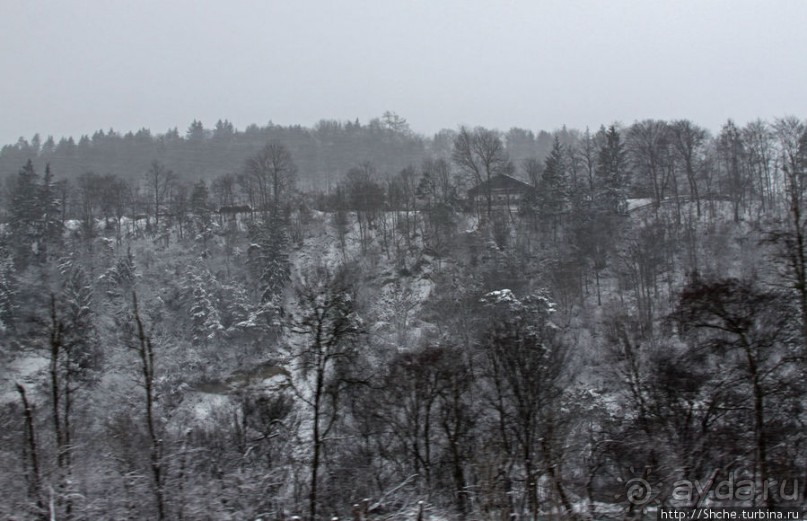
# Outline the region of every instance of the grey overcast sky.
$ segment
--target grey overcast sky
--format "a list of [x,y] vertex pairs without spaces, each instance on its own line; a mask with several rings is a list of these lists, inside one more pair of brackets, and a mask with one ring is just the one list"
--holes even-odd
[[176,126],[183,132],[194,118],[211,128],[218,119],[229,119],[240,129],[253,122],[312,125],[321,119],[359,119],[365,122],[389,109],[407,118],[414,131],[430,133],[462,124],[551,130],[564,125],[577,128],[649,118],[688,118],[715,130],[729,117],[742,124],[752,119],[807,114],[807,1],[685,0],[554,0],[301,0],[139,1],[81,0],[72,1],[0,0],[0,144],[16,142],[18,136],[77,136],[112,127],[121,132],[147,127],[157,134]]

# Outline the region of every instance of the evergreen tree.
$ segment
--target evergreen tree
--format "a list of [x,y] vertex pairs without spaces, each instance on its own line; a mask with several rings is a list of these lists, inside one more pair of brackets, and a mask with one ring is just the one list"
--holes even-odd
[[23,266],[32,260],[44,261],[48,254],[48,245],[56,246],[61,242],[63,226],[61,220],[61,211],[57,193],[49,164],[46,168],[45,176],[41,181],[31,161],[29,159],[19,172],[10,189],[9,197],[10,215],[9,229],[11,244],[15,245],[15,257],[19,266]]
[[627,153],[619,132],[613,124],[606,130],[601,128],[600,133],[603,138],[597,157],[596,174],[598,178],[598,188],[595,192],[595,200],[599,210],[613,214],[621,214],[627,211],[627,199],[629,183],[629,174],[627,166]]
[[258,290],[261,304],[277,302],[284,288],[290,279],[291,268],[288,253],[290,240],[286,225],[280,215],[275,210],[268,219],[253,226],[250,232],[253,243],[250,249],[250,262],[252,266],[253,273],[259,284]]
[[48,255],[48,249],[58,249],[62,242],[63,232],[63,227],[61,205],[59,193],[51,171],[49,163],[46,167],[43,179],[38,191],[38,209],[40,217],[39,225],[42,245],[41,250],[41,254],[43,259]]
[[127,249],[126,255],[122,256],[100,277],[100,281],[106,285],[107,289],[107,295],[113,298],[126,297],[132,292],[137,275],[133,256],[130,249]]
[[87,379],[90,370],[96,370],[100,367],[101,359],[98,334],[94,325],[93,298],[92,283],[84,268],[71,258],[60,260],[58,267],[63,280],[61,300],[62,304],[62,321],[64,325],[63,340],[66,352],[74,366],[68,369]]
[[0,256],[0,333],[6,332],[10,333],[14,333],[15,329],[16,296],[18,291],[18,285],[14,274],[13,263],[11,257],[7,255]]
[[186,137],[188,141],[199,141],[204,140],[207,136],[207,132],[203,125],[201,121],[194,119],[187,129],[186,133]]
[[235,282],[230,284],[223,284],[221,288],[222,297],[221,302],[221,323],[224,328],[227,335],[234,335],[241,331],[248,329],[251,325],[249,321],[252,311],[247,291],[240,283]]
[[9,199],[9,206],[10,220],[9,224],[10,242],[15,249],[14,254],[18,266],[26,266],[30,261],[34,251],[38,246],[37,222],[40,215],[38,205],[39,177],[35,170],[32,161],[28,160],[19,172],[10,188]]
[[551,151],[545,162],[539,185],[539,190],[538,194],[541,217],[552,223],[553,237],[556,235],[561,213],[565,210],[568,197],[568,183],[566,177],[566,172],[564,156],[564,148],[556,136]]
[[218,308],[218,299],[216,294],[218,287],[218,281],[205,269],[198,269],[190,272],[188,277],[191,291],[191,299],[190,312],[192,323],[192,338],[194,344],[206,345],[209,341],[214,340],[223,329]]

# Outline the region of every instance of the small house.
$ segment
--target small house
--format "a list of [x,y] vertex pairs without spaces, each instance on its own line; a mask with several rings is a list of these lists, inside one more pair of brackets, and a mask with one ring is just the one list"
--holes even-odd
[[500,174],[474,187],[468,191],[468,199],[473,203],[475,207],[480,209],[487,208],[488,200],[488,196],[490,196],[491,209],[502,209],[517,210],[520,203],[526,196],[535,194],[535,188],[529,184],[508,175]]

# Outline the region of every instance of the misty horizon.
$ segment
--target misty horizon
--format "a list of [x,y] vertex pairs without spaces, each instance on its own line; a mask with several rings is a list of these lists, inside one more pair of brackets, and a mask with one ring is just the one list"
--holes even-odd
[[[184,138],[192,124],[201,123],[206,131],[212,133],[217,123],[232,124],[234,133],[244,133],[251,127],[266,128],[264,127],[300,128],[314,130],[322,123],[354,124],[358,122],[361,126],[366,126],[382,119],[383,113],[366,119],[358,117],[350,118],[322,118],[310,123],[294,122],[282,123],[270,119],[264,123],[255,121],[242,125],[236,125],[232,120],[223,117],[210,122],[193,119],[185,125],[178,124],[161,131],[153,128],[145,127],[123,129],[110,125],[79,134],[57,135],[47,132],[36,132],[29,136],[19,136],[14,140],[7,143],[0,143],[0,149],[4,146],[13,146],[23,141],[30,143],[34,137],[38,137],[42,143],[51,137],[56,142],[72,139],[76,143],[83,137],[92,138],[94,134],[102,133],[106,135],[114,134],[122,137],[144,131],[149,132],[151,136],[156,138],[175,132]],[[512,130],[525,130],[535,134],[546,133],[552,135],[565,130],[583,132],[587,130],[593,132],[614,125],[619,128],[626,128],[642,121],[672,121],[661,118],[650,117],[629,122],[617,120],[607,121],[583,127],[576,127],[565,124],[551,128],[511,126],[489,128],[482,124],[466,123],[458,123],[453,126],[444,126],[432,132],[420,130],[408,120],[404,114],[392,110],[384,112],[402,117],[413,134],[421,138],[430,139],[443,132],[455,132],[462,128],[487,128],[503,135]],[[695,118],[681,117],[674,120],[686,120],[697,124],[715,136],[726,123],[731,122],[741,127],[757,121],[769,122],[790,117],[798,117],[797,114],[786,113],[773,116],[769,118],[759,117],[749,117],[746,121],[730,117],[721,122],[715,127],[704,125]]]
[[330,521],[601,521],[715,517],[807,519],[807,181],[807,1],[709,0],[394,0],[51,2],[3,0],[0,37],[0,238],[0,520]]
[[799,88],[807,82],[800,51],[807,47],[807,36],[799,24],[807,18],[807,4],[792,2],[686,2],[666,3],[506,2],[494,8],[483,2],[351,2],[337,6],[322,2],[299,5],[245,1],[225,6],[173,1],[169,6],[146,1],[124,7],[97,2],[43,6],[12,0],[0,23],[0,66],[10,80],[0,86],[0,144],[14,144],[20,137],[79,136],[112,127],[125,132],[146,128],[160,132],[198,120],[211,127],[217,119],[227,119],[239,128],[270,121],[282,125],[312,125],[321,119],[366,122],[390,109],[408,119],[413,131],[427,135],[461,125],[526,129],[595,128],[615,122],[626,124],[647,119],[692,119],[715,133],[729,117],[741,125],[757,118],[768,119],[807,112],[807,103]]

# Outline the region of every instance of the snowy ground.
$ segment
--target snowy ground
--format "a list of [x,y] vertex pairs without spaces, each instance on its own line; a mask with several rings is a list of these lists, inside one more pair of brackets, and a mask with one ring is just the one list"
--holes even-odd
[[39,381],[38,375],[47,370],[49,361],[46,357],[34,354],[32,354],[15,359],[9,364],[7,369],[0,380],[0,403],[4,404],[19,400],[19,396],[15,388],[15,383],[19,383],[27,386],[32,385]]

